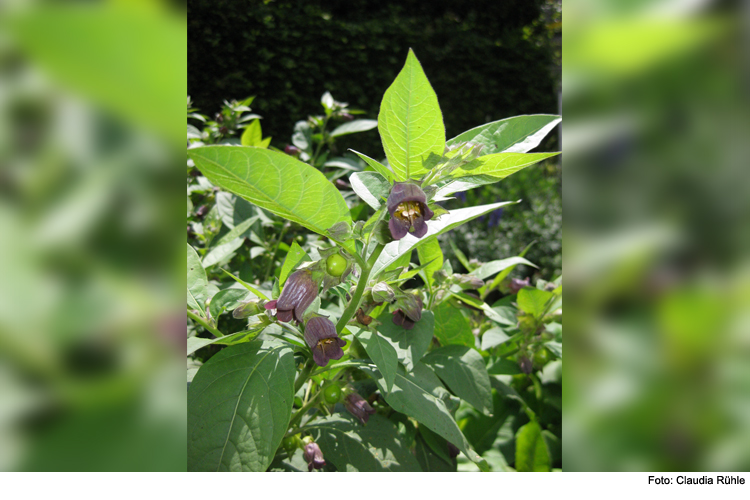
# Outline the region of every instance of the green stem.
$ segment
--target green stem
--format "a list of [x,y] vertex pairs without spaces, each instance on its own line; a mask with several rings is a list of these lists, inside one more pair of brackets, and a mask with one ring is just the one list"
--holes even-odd
[[294,387],[294,394],[296,394],[300,389],[309,376],[313,368],[314,363],[312,359],[309,359],[303,368],[299,373],[298,377],[295,382]]
[[211,326],[209,323],[199,316],[188,310],[186,315],[191,318],[195,322],[199,324],[204,328],[211,333],[216,337],[222,337],[225,335],[217,329]]
[[271,271],[273,267],[275,256],[282,241],[286,231],[289,225],[288,223],[284,223],[278,239],[275,246],[273,251],[270,257],[269,263],[265,274],[263,282],[266,282],[269,278]]
[[327,115],[324,121],[323,125],[321,129],[321,141],[319,142],[315,152],[311,159],[311,165],[317,168],[315,164],[324,143],[326,142],[325,131],[328,122],[330,118],[330,115]]
[[346,361],[341,363],[334,365],[322,368],[313,372],[311,376],[317,376],[328,371],[341,368],[357,367],[362,366],[370,366],[370,363],[358,361]]
[[311,398],[309,402],[305,404],[294,414],[290,420],[289,424],[289,428],[296,426],[303,416],[311,407],[315,405],[318,398],[324,391],[320,390]]
[[384,247],[381,243],[378,244],[363,267],[354,295],[344,311],[336,326],[337,333],[341,333],[346,325],[356,312],[360,304],[362,296],[367,285],[372,268],[380,255]]

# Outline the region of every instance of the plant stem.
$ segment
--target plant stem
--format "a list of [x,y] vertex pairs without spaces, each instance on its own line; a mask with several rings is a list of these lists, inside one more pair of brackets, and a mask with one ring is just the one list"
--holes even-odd
[[216,337],[222,337],[225,335],[217,329],[211,326],[209,323],[199,316],[188,310],[186,315],[191,318],[195,322],[199,324],[204,328],[211,333]]
[[288,427],[291,428],[298,424],[302,417],[316,402],[319,397],[324,391],[318,391],[315,395],[294,414],[290,420]]
[[280,244],[282,241],[288,226],[289,226],[289,223],[284,223],[278,239],[274,248],[273,252],[271,253],[269,262],[264,278],[263,282],[266,282],[269,278],[271,271],[273,267],[273,263]]
[[295,382],[294,387],[294,394],[296,394],[300,389],[309,376],[313,368],[313,360],[309,359],[303,368],[299,373],[298,377]]
[[354,295],[344,311],[336,326],[336,331],[340,334],[349,321],[354,315],[361,301],[362,296],[367,285],[372,268],[380,255],[384,247],[382,244],[378,243],[378,244],[362,269],[362,272],[356,289]]
[[330,115],[327,115],[324,121],[323,125],[321,129],[321,140],[318,145],[314,154],[310,161],[311,161],[312,166],[318,168],[315,164],[324,143],[327,142],[325,136],[325,131],[328,122],[330,118]]
[[322,368],[312,373],[312,376],[317,376],[325,372],[336,369],[343,368],[355,367],[364,366],[370,366],[370,363],[358,361],[350,360],[352,361],[347,361],[334,365]]

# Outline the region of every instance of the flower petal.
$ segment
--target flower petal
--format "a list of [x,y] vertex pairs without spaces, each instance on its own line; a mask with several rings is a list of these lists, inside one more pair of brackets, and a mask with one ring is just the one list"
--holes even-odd
[[393,216],[389,221],[388,225],[392,236],[395,240],[399,240],[406,236],[406,235],[410,226],[409,222],[399,220]]

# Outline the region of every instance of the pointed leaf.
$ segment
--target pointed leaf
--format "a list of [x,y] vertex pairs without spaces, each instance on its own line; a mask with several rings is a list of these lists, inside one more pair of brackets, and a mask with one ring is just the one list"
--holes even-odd
[[423,166],[423,161],[432,153],[442,156],[445,145],[445,129],[437,97],[413,51],[410,49],[404,66],[392,84],[385,92],[378,117],[378,127],[388,161],[399,181],[418,176],[426,171]]
[[545,310],[545,306],[550,299],[554,297],[552,293],[547,291],[530,288],[524,288],[517,293],[517,302],[520,309],[529,314],[537,318],[541,317]]
[[435,316],[435,336],[442,346],[454,344],[472,347],[475,345],[475,337],[471,330],[470,323],[463,315],[460,310],[453,306],[448,302],[443,302],[432,310]]
[[400,368],[396,376],[392,392],[387,392],[382,376],[377,370],[365,367],[361,368],[376,381],[386,401],[394,410],[406,414],[455,445],[471,460],[476,463],[482,468],[488,469],[486,462],[472,449],[461,432],[456,422],[441,398],[434,396],[438,389],[445,390],[430,369],[421,363],[417,363],[413,372],[408,374]]
[[478,159],[479,165],[469,170],[465,170],[461,168],[454,170],[449,176],[453,178],[463,178],[469,176],[473,177],[487,175],[500,180],[522,169],[545,159],[558,155],[560,153],[554,152],[552,153],[499,153],[490,155],[482,156]]
[[211,298],[211,302],[209,308],[212,318],[216,318],[225,311],[232,311],[248,298],[249,291],[245,289],[235,288],[230,288],[219,291]]
[[536,147],[552,129],[560,123],[561,119],[558,115],[542,115],[523,115],[509,118],[485,124],[468,130],[448,141],[446,145],[451,146],[466,142],[470,142],[483,145],[482,154],[490,154],[504,152],[524,153]]
[[367,354],[375,364],[384,378],[385,384],[387,391],[391,390],[396,373],[398,364],[398,359],[397,352],[390,343],[376,332],[359,329],[354,331],[354,335],[364,347]]
[[433,350],[421,361],[431,367],[440,378],[451,390],[456,395],[487,415],[492,414],[492,399],[490,381],[482,356],[475,350],[465,346],[452,345]]
[[257,146],[261,143],[262,139],[262,131],[260,121],[261,120],[255,119],[246,127],[241,137],[241,144],[244,146]]
[[188,307],[198,310],[203,317],[206,317],[204,306],[205,301],[207,298],[207,289],[208,283],[206,273],[196,252],[188,243],[187,245],[187,303]]
[[347,205],[340,193],[319,170],[282,153],[263,149],[232,146],[207,146],[189,150],[188,154],[194,161],[197,167],[212,183],[280,216],[297,223],[321,235],[326,235],[326,230],[338,222],[352,222]]
[[427,222],[428,227],[428,231],[426,235],[420,239],[410,234],[408,234],[400,240],[394,241],[386,245],[374,266],[372,271],[371,276],[376,277],[379,272],[389,266],[400,257],[426,241],[431,236],[442,234],[454,228],[486,213],[507,205],[513,204],[518,202],[501,202],[492,204],[453,210],[450,213],[442,215],[439,219]]
[[356,151],[349,149],[356,154],[371,167],[377,172],[390,182],[394,182],[394,174],[388,167],[377,161],[363,154]]
[[282,287],[288,277],[296,268],[300,263],[311,261],[310,257],[307,254],[297,243],[296,241],[293,241],[291,248],[288,252],[280,272],[279,282]]
[[542,435],[541,428],[537,422],[533,421],[519,428],[516,439],[516,461],[515,466],[517,471],[522,472],[550,472],[550,462],[549,453],[544,439]]
[[384,204],[383,200],[388,198],[391,189],[391,185],[383,176],[376,172],[355,172],[349,178],[350,183],[355,193],[366,203],[376,211]]
[[489,330],[485,331],[482,335],[481,342],[481,349],[485,351],[502,344],[512,338],[508,336],[502,328],[498,327],[494,327]]
[[433,276],[434,272],[440,270],[443,264],[443,254],[436,236],[431,238],[419,245],[417,249],[420,262],[421,265],[425,266],[424,273],[430,283],[434,283]]
[[353,133],[368,131],[377,127],[377,121],[369,119],[359,119],[348,122],[341,125],[336,128],[330,133],[330,137],[335,137]]
[[291,416],[295,367],[292,347],[275,341],[254,341],[223,349],[202,366],[191,383],[188,393],[188,471],[265,471],[271,463],[285,433]]
[[347,413],[333,415],[318,419],[308,426],[315,441],[320,447],[326,461],[333,463],[339,471],[356,472],[381,472],[388,471],[417,472],[421,471],[418,463],[405,444],[400,440],[395,427],[388,419],[376,414],[371,416],[364,426],[355,418]]
[[378,331],[382,336],[392,347],[395,351],[399,360],[403,363],[407,370],[411,371],[416,363],[423,357],[427,350],[433,337],[434,325],[434,320],[433,313],[429,311],[423,311],[421,318],[410,331],[393,323],[391,313],[385,312],[376,319],[383,324],[378,326]]
[[492,261],[484,264],[468,274],[470,274],[484,280],[496,273],[509,267],[521,264],[527,265],[535,268],[539,268],[536,265],[521,257],[512,257],[505,259]]

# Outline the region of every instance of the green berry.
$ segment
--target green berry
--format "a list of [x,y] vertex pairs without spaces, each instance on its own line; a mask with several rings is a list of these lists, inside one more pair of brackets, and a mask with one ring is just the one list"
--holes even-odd
[[332,384],[324,389],[324,397],[325,401],[329,404],[334,404],[339,402],[342,393],[341,389],[338,385]]
[[550,356],[549,351],[545,348],[541,348],[534,354],[533,359],[534,365],[540,368],[546,365],[549,360],[550,360]]
[[337,254],[333,254],[327,258],[326,263],[326,267],[328,274],[337,277],[341,276],[344,272],[347,266],[347,261],[341,255]]
[[282,442],[282,447],[286,450],[289,455],[292,455],[297,448],[301,447],[302,441],[297,434],[285,437]]

